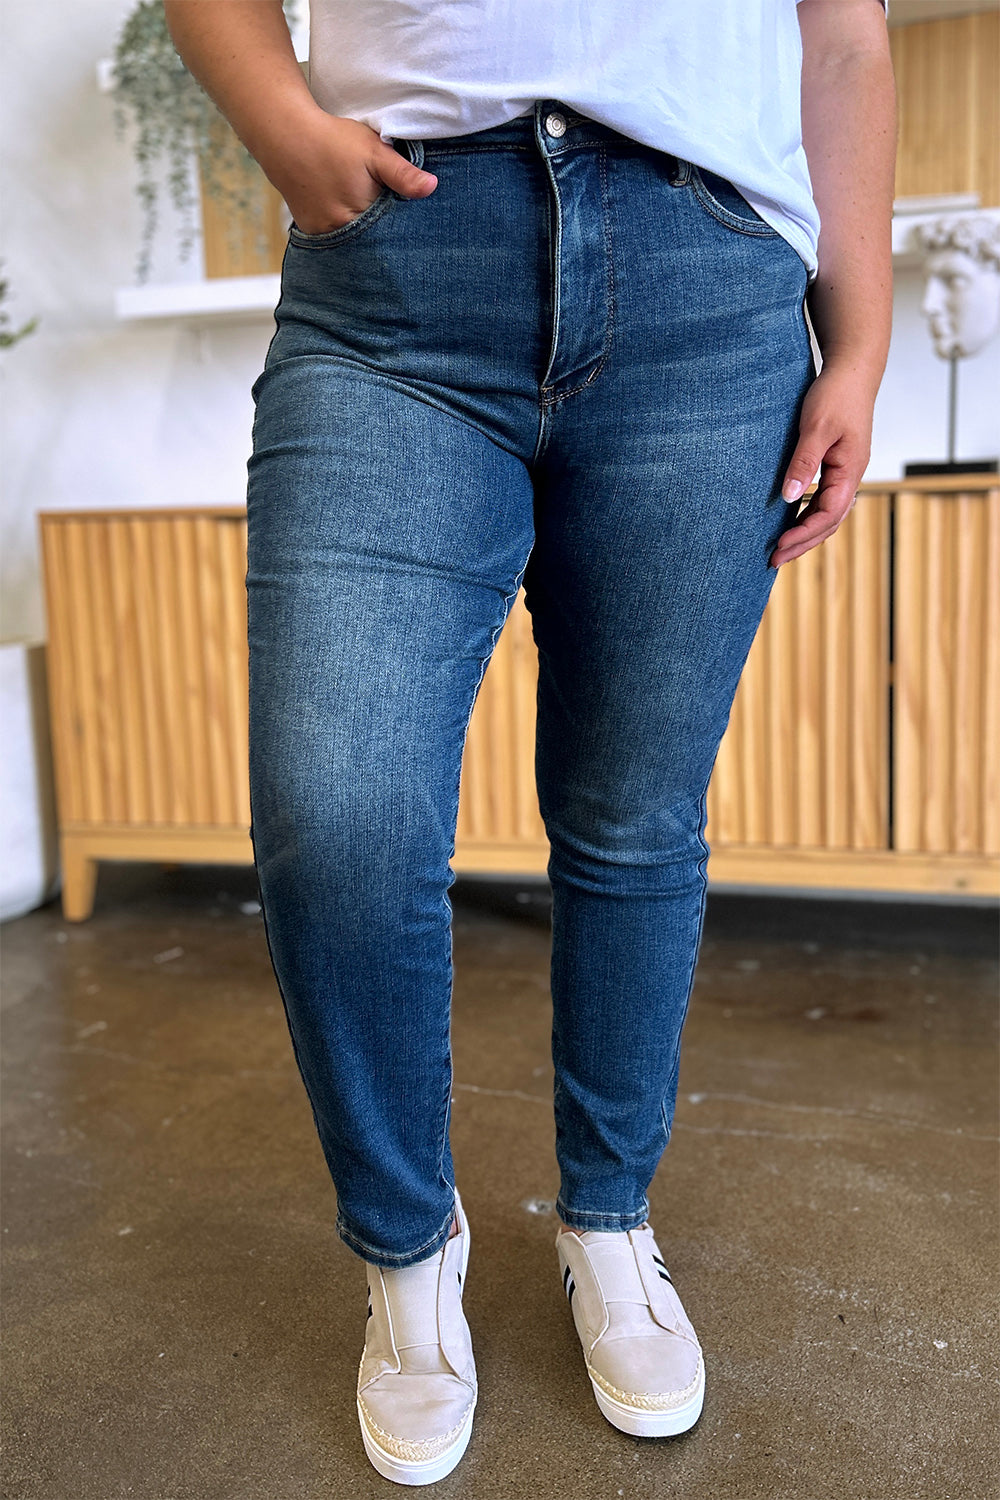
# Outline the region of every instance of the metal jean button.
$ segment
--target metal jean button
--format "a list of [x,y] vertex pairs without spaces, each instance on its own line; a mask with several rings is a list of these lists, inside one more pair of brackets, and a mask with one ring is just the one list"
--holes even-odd
[[567,127],[567,123],[565,117],[558,113],[552,112],[545,117],[544,122],[544,128],[549,135],[558,138],[565,134]]

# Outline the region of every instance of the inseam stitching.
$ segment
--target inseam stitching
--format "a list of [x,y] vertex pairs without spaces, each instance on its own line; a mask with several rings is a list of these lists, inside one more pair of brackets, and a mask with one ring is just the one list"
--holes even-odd
[[[473,692],[463,735],[451,805],[457,810],[460,795],[462,762],[469,729],[480,689],[489,663],[494,653],[497,641],[508,618],[511,605],[520,587],[527,565],[527,559],[515,577],[512,590],[504,596],[501,618],[491,633],[488,651],[481,660],[479,676]],[[442,1176],[454,1088],[454,1057],[450,1039],[450,1020],[449,1016],[448,1077],[443,1118],[438,1145],[438,1175]],[[447,886],[442,895],[442,903],[450,920],[450,904]],[[448,865],[455,852],[455,835],[453,831]],[[452,961],[450,934],[451,927],[449,919],[449,965]]]

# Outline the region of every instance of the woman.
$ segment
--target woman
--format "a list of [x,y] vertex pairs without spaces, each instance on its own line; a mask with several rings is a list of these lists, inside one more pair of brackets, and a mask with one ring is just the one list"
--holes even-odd
[[[280,0],[167,0],[177,48],[284,197],[293,215],[274,336],[258,383],[248,499],[252,821],[266,927],[295,1050],[338,1197],[338,1233],[367,1263],[370,1314],[357,1398],[365,1450],[380,1473],[403,1484],[427,1483],[451,1472],[468,1444],[478,1386],[462,1298],[470,1241],[449,1155],[450,868],[463,737],[492,648],[522,582],[539,653],[537,783],[550,849],[559,1264],[599,1409],[622,1431],[651,1437],[686,1431],[702,1411],[704,1359],[647,1220],[646,1191],[670,1136],[680,1043],[705,913],[705,791],[747,654],[779,567],[825,540],[849,511],[868,458],[872,411],[888,348],[894,108],[884,9],[868,0],[706,0],[706,4],[419,0],[313,0],[309,88],[292,54]],[[823,363],[817,375],[805,316],[806,298]]]

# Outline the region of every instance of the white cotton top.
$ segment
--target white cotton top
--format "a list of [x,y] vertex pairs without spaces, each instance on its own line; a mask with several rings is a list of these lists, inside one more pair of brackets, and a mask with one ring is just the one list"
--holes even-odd
[[680,157],[730,180],[760,215],[794,247],[815,277],[819,220],[800,132],[801,43],[796,0],[310,0],[310,88],[315,99],[327,112],[365,122],[388,141],[464,135],[501,124],[531,111],[537,99],[555,99],[635,140]]

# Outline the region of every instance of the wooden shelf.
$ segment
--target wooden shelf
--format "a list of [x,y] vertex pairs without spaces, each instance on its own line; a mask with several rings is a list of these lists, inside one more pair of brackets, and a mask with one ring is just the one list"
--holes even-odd
[[280,277],[276,274],[254,276],[222,277],[179,283],[165,283],[119,289],[115,294],[116,317],[121,320],[195,319],[200,320],[243,322],[272,317],[280,292]]

